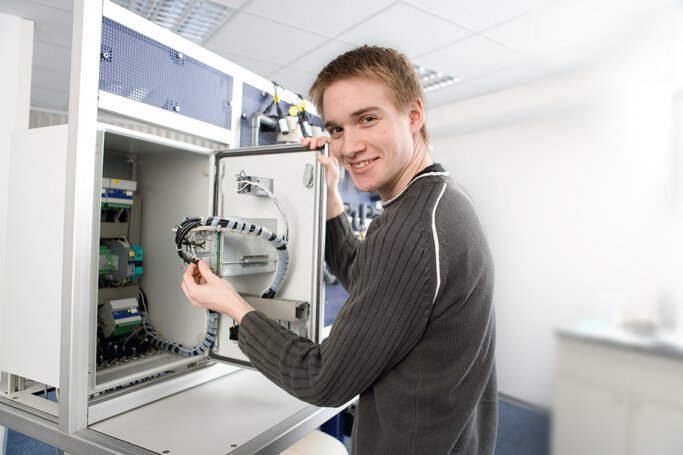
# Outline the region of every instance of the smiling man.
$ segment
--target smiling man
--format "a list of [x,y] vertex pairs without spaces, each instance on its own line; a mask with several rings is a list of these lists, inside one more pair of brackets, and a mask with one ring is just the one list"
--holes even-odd
[[[327,339],[318,345],[295,335],[246,304],[228,282],[213,275],[204,263],[187,267],[182,286],[193,305],[227,313],[241,324],[239,346],[257,369],[293,396],[320,406],[338,406],[360,395],[352,436],[352,454],[492,454],[495,446],[497,419],[497,397],[495,363],[495,320],[492,302],[493,286],[493,263],[482,228],[469,200],[439,164],[433,164],[429,151],[422,87],[412,66],[405,56],[391,49],[364,46],[338,56],[321,71],[311,89],[312,98],[323,118],[329,135],[330,157],[318,157],[325,167],[328,193],[326,261],[349,293]],[[349,226],[338,188],[340,162],[358,189],[378,193],[385,211],[369,225],[364,241],[356,240]],[[306,140],[315,149],[320,140]]]

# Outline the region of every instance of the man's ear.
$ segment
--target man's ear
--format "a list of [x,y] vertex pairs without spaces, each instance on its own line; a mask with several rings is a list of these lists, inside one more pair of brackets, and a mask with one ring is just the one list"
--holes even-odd
[[412,134],[418,133],[424,124],[425,122],[425,113],[424,104],[422,100],[417,98],[412,101],[408,107],[408,111],[410,122],[410,129]]

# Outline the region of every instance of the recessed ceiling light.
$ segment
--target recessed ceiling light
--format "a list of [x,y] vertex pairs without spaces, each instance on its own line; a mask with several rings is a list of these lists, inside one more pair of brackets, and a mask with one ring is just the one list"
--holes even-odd
[[461,79],[450,76],[438,71],[427,68],[421,65],[413,64],[414,67],[422,83],[424,91],[427,92],[431,91],[461,82]]
[[117,4],[193,42],[201,44],[213,34],[235,10],[235,9],[216,2],[205,0],[112,0]]

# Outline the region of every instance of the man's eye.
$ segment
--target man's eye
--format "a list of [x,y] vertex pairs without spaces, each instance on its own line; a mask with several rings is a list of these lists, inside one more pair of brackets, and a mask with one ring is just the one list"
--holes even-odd
[[368,124],[374,122],[376,119],[376,117],[372,116],[366,116],[361,119],[361,123],[366,124]]
[[329,134],[332,135],[338,135],[342,133],[343,131],[344,130],[340,127],[332,127],[328,129]]

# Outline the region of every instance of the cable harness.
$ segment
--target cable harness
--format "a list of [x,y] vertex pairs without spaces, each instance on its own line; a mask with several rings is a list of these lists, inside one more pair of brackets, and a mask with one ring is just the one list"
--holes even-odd
[[218,313],[213,311],[207,310],[207,326],[205,336],[202,342],[191,348],[189,348],[161,337],[152,326],[147,315],[147,297],[141,287],[139,290],[139,298],[143,309],[141,312],[143,329],[147,336],[151,339],[154,346],[159,349],[187,357],[191,357],[201,355],[208,351],[214,345],[218,330]]
[[289,256],[286,239],[264,227],[237,219],[214,217],[196,218],[189,218],[180,223],[176,230],[175,241],[178,254],[186,263],[195,263],[198,259],[192,252],[195,247],[200,246],[195,242],[189,239],[191,230],[202,227],[208,227],[217,231],[225,229],[235,234],[259,237],[269,242],[275,248],[277,256],[277,266],[275,276],[270,285],[262,291],[261,298],[273,298],[279,290],[285,280],[289,264]]
[[[289,255],[287,247],[289,232],[289,224],[285,213],[278,199],[266,188],[256,182],[248,180],[243,172],[235,176],[242,189],[250,185],[258,187],[268,195],[276,204],[284,221],[285,231],[283,237],[264,227],[237,219],[217,217],[202,217],[186,218],[176,228],[175,240],[177,253],[183,261],[189,264],[198,262],[199,258],[196,254],[196,250],[205,246],[193,238],[197,231],[212,231],[219,232],[225,230],[232,234],[259,237],[268,242],[275,249],[277,256],[277,266],[274,278],[268,287],[261,292],[261,298],[274,298],[284,282],[289,265]],[[195,347],[189,348],[168,340],[156,333],[147,316],[147,297],[140,288],[140,301],[143,307],[142,316],[143,329],[157,348],[188,357],[200,355],[208,351],[213,345],[217,337],[219,313],[207,309],[207,327],[204,340]]]

